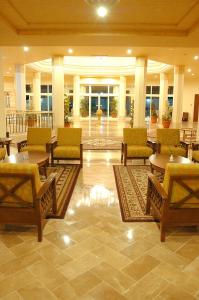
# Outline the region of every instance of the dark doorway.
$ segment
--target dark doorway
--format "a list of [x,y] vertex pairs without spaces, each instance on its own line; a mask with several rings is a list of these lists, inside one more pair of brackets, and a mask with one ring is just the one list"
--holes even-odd
[[193,117],[193,122],[198,122],[199,107],[199,94],[195,94],[194,108]]

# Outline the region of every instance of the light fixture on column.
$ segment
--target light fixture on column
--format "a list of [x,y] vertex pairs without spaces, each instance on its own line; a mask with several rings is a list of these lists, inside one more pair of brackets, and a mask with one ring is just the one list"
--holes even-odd
[[24,52],[28,52],[29,51],[29,47],[28,46],[24,46],[23,48]]
[[126,49],[128,50],[126,51],[128,55],[132,54],[132,49],[128,48],[130,49]]
[[188,68],[187,71],[189,73],[191,73],[192,69],[191,71],[191,68]]

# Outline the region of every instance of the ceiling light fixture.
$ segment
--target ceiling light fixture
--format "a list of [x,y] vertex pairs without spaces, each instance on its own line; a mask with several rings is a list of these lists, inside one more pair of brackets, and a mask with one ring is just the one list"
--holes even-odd
[[25,46],[23,48],[24,52],[28,52],[29,51],[29,47]]
[[101,6],[97,8],[97,12],[98,16],[103,18],[104,17],[107,15],[108,11],[106,7],[102,6]]
[[130,49],[127,49],[127,54],[130,54],[128,55],[132,54],[132,49],[128,48]]
[[191,73],[191,68],[189,68],[188,67],[187,72]]
[[199,58],[198,54],[197,56],[196,54],[194,57],[194,60],[198,60]]
[[192,73],[191,75],[194,76],[196,74]]
[[68,51],[69,54],[72,54],[73,53],[73,49],[71,48],[69,48]]

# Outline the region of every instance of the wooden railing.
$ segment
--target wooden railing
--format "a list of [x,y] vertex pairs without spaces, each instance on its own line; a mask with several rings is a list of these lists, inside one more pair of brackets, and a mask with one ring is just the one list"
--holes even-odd
[[49,127],[53,128],[53,114],[54,113],[45,111],[40,112],[32,111],[27,111],[25,112],[10,112],[6,114],[6,130],[9,134],[20,133],[26,132],[28,127]]

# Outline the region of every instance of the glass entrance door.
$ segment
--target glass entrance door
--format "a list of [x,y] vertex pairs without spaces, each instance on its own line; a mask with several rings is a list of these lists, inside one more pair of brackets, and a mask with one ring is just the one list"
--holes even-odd
[[101,106],[99,106],[103,112],[103,116],[108,116],[108,97],[102,96],[100,96],[100,101],[99,105]]
[[98,108],[98,97],[96,96],[92,96],[91,99],[91,117],[92,117],[96,116],[96,112]]

